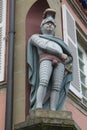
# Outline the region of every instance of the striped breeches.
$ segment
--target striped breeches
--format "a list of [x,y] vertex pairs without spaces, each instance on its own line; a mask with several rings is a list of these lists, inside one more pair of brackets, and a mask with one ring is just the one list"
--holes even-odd
[[60,90],[61,84],[63,79],[64,73],[64,64],[60,63],[56,64],[58,65],[53,66],[51,61],[49,60],[43,60],[40,64],[40,69],[39,73],[40,77],[40,82],[39,86],[42,86],[47,87],[51,76],[52,76],[52,89],[58,91]]

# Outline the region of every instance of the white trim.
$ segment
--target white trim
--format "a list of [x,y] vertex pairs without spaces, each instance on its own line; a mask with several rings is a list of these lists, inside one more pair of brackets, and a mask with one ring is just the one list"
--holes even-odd
[[0,82],[4,81],[5,73],[5,49],[6,35],[6,0],[2,0],[2,5],[3,3],[2,8],[2,23],[0,23],[0,27],[2,28],[2,33],[1,42],[2,40],[1,47],[2,45],[1,52],[1,64],[0,77]]
[[[63,23],[64,40],[67,45],[68,43],[67,39],[69,39],[77,49],[77,37],[76,37],[76,23],[75,23],[75,20],[70,11],[68,10],[68,8],[66,7],[66,5],[64,5],[64,4],[62,5],[63,19],[64,22]],[[67,16],[66,16],[67,13],[68,12],[71,18],[72,18],[74,25],[74,31],[75,31],[74,35],[75,34],[75,44],[71,37],[68,35],[68,30],[67,30],[68,29],[66,25],[67,25],[68,22],[67,22]],[[67,12],[66,11],[67,11]]]
[[[87,89],[87,67],[86,69],[87,65],[87,54],[85,50],[79,43],[78,41],[78,48],[83,54],[83,59],[81,59],[84,65],[84,71],[81,72],[86,76],[86,78],[85,85]],[[80,68],[79,66],[79,71],[81,71]],[[78,57],[80,60],[79,56]]]
[[[71,12],[68,10],[68,8],[66,7],[66,5],[63,4],[62,6],[62,14],[63,14],[63,32],[64,32],[64,40],[65,42],[68,45],[68,40],[70,40],[71,43],[72,43],[73,46],[77,49],[78,46],[77,46],[77,37],[76,37],[76,23],[74,17],[72,16]],[[74,24],[74,33],[75,33],[75,39],[74,40],[75,40],[75,44],[74,41],[72,39],[69,35],[67,30],[68,28],[67,28],[67,16],[66,15],[67,15],[67,12],[68,12],[72,19]],[[78,91],[72,84],[70,84],[70,89],[76,96],[78,96],[79,98],[82,98],[81,86],[79,87],[80,91]],[[77,59],[78,68],[79,68],[79,64],[78,64],[79,63]],[[76,51],[77,55],[76,56],[78,58],[78,52]],[[79,72],[78,72],[78,76],[79,76]],[[80,81],[80,77],[79,77],[79,81]],[[66,12],[66,11],[68,11]],[[79,69],[78,69],[79,70]]]
[[74,94],[80,98],[81,100],[82,98],[82,92],[81,91],[79,92],[71,83],[70,85],[70,89],[73,93],[74,91]]
[[66,17],[66,6],[64,5],[62,5],[62,13],[63,15],[62,14],[63,18],[64,23],[63,21],[63,27],[64,39],[65,43],[68,44],[67,39],[67,35],[66,31],[67,33],[66,29],[67,31],[66,20],[67,22]]

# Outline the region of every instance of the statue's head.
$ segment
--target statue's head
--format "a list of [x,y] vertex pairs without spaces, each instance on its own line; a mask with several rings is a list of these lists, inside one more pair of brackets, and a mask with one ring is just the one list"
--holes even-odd
[[56,26],[55,20],[55,16],[56,12],[54,9],[49,9],[51,8],[47,9],[46,9],[43,14],[43,19],[40,26],[41,28],[41,32],[44,34],[49,34],[54,35]]

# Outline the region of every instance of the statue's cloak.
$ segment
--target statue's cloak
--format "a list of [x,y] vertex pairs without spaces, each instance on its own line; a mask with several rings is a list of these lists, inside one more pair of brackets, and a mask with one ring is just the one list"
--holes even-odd
[[[29,66],[29,70],[28,70],[29,72],[28,73],[29,83],[31,87],[30,98],[30,109],[35,109],[36,107],[36,97],[37,91],[39,84],[39,57],[37,49],[37,47],[36,47],[32,44],[32,40],[29,39],[27,49],[27,62]],[[73,68],[71,65],[70,69],[71,67],[71,72],[67,72],[66,70],[65,74],[61,87],[61,89],[59,99],[57,105],[57,110],[61,110],[63,106],[65,99],[69,89],[70,83],[72,81],[73,77]],[[39,37],[47,39],[55,42],[61,46],[63,50],[63,52],[67,54],[67,55],[71,57],[71,60],[64,66],[68,67],[72,64],[73,60],[71,52],[69,48],[64,42],[65,41],[63,41],[57,37],[45,35],[38,35]],[[50,94],[51,86],[51,81],[53,80],[50,80],[49,84],[50,84],[47,89],[47,93],[45,99],[44,98],[44,103],[43,105],[44,109],[49,109]]]

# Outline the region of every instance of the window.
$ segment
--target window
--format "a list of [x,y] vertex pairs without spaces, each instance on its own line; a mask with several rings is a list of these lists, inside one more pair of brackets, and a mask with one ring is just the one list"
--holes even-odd
[[87,63],[87,54],[84,48],[78,43],[78,56],[79,64],[80,78],[80,82],[82,93],[82,99],[84,100],[82,100],[85,105],[87,105],[87,72],[86,71],[87,67],[86,69]]
[[0,82],[4,81],[5,65],[5,37],[6,33],[5,35],[6,31],[6,0],[0,0]]
[[70,12],[65,5],[62,6],[63,20],[63,28],[64,40],[66,44],[70,47],[73,57],[73,61],[74,71],[73,73],[74,77],[73,81],[71,83],[70,90],[77,96],[81,99],[82,99],[82,101],[87,107],[87,39],[85,35],[81,29],[77,24],[74,18]]
[[73,76],[74,78],[72,82],[71,83],[70,90],[74,93],[79,97],[81,98],[82,97],[81,93],[80,80],[79,74],[78,59],[77,48],[77,44],[76,29],[76,23],[74,18],[70,12],[66,7],[65,5],[62,6],[63,18],[63,26],[64,40],[67,45],[68,45],[71,50],[73,57],[73,64],[74,70],[73,68],[74,73],[73,71],[74,76]]

